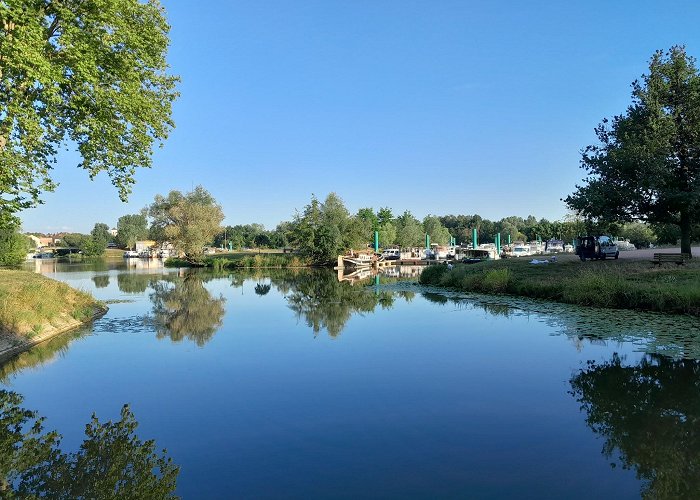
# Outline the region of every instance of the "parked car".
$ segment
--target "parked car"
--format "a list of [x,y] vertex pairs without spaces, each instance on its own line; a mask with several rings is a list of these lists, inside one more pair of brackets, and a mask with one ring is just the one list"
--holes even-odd
[[611,237],[606,235],[592,236],[578,237],[576,241],[576,253],[583,262],[587,259],[599,259],[604,260],[608,257],[618,259],[619,255],[618,247]]

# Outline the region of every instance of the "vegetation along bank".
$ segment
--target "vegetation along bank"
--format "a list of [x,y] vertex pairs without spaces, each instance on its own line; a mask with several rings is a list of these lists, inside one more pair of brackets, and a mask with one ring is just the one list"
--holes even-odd
[[442,265],[431,266],[425,269],[420,278],[421,283],[463,291],[490,294],[505,294],[550,300],[571,304],[609,308],[631,309],[700,316],[700,262],[695,259],[683,266],[667,265],[657,269],[647,260],[626,260],[588,262],[584,264],[575,259],[565,259],[558,262],[544,265],[534,265],[525,260],[513,259],[495,260],[474,265],[458,264],[451,269]]
[[77,327],[107,312],[107,307],[88,294],[72,288],[64,283],[31,272],[11,270],[0,270],[0,360],[5,359],[59,334]]

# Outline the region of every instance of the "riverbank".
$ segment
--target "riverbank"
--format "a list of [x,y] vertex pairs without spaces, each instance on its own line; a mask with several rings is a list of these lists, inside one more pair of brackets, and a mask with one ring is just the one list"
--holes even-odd
[[270,268],[290,268],[311,267],[310,261],[296,254],[272,253],[270,252],[255,254],[241,252],[239,253],[228,253],[205,257],[201,264],[197,265],[180,258],[167,258],[164,264],[167,267],[205,267],[212,268],[216,270],[231,269]]
[[683,266],[665,264],[659,267],[644,259],[628,259],[580,262],[577,258],[569,257],[560,258],[556,263],[534,265],[529,263],[531,259],[508,259],[485,262],[473,265],[457,264],[451,270],[446,266],[431,266],[424,270],[420,279],[420,283],[464,291],[492,294],[503,294],[544,299],[571,304],[609,308],[630,309],[700,316],[700,259],[695,259]]
[[39,343],[80,326],[102,315],[107,311],[107,307],[88,294],[72,288],[64,283],[47,278],[39,274],[25,271],[7,270],[0,270],[0,360],[6,359]]

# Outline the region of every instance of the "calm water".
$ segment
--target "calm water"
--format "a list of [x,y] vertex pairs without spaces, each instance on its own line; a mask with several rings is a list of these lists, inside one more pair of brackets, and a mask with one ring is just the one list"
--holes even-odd
[[339,283],[333,272],[276,272],[211,274],[160,269],[126,269],[121,265],[45,267],[42,271],[111,303],[109,313],[89,327],[46,344],[1,367],[2,386],[24,395],[24,405],[47,417],[46,427],[64,434],[63,448],[77,449],[92,411],[101,419],[118,418],[121,405],[129,403],[139,422],[138,437],[155,440],[181,468],[177,492],[186,498],[285,497],[638,498],[642,493],[671,498],[700,489],[700,323],[695,319],[584,309],[524,300],[445,294],[389,278],[370,285]]

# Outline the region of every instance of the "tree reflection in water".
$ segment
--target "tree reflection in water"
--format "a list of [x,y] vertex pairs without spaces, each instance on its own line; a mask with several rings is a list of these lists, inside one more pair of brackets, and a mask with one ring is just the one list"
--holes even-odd
[[163,279],[163,276],[156,276],[149,274],[134,272],[121,272],[117,274],[117,284],[120,291],[124,293],[137,294],[144,293],[151,283],[159,279]]
[[618,460],[625,469],[635,469],[638,478],[646,481],[641,494],[646,498],[696,498],[700,489],[700,361],[685,359],[677,360],[655,354],[645,355],[638,365],[625,366],[621,357],[615,354],[610,361],[600,364],[590,361],[587,367],[573,376],[570,382],[573,395],[587,414],[586,422],[593,432],[607,439],[602,452],[606,458]]
[[173,498],[179,469],[166,454],[164,449],[161,454],[156,453],[154,440],[142,441],[134,434],[138,424],[127,404],[122,408],[120,421],[100,423],[95,414],[85,429],[86,437],[78,451],[73,453],[65,453],[60,450],[61,436],[55,431],[45,432],[43,427],[44,419],[21,407],[23,397],[17,393],[0,390],[0,497],[5,498],[153,498]]
[[208,342],[221,325],[225,310],[224,305],[225,297],[214,298],[204,286],[201,278],[193,272],[186,274],[183,280],[177,280],[172,283],[165,281],[159,281],[152,284],[153,292],[150,296],[153,306],[154,321],[158,338],[168,337],[173,341],[178,342],[186,338],[193,341],[200,347]]
[[[394,299],[391,292],[381,291],[373,293],[365,289],[354,287],[347,283],[338,281],[333,273],[319,271],[298,274],[290,281],[283,280],[283,284],[287,286],[287,296],[288,306],[299,318],[303,318],[316,335],[324,328],[332,338],[338,336],[353,313],[366,313],[373,312],[377,305],[389,309],[393,304]],[[273,283],[277,286],[277,282],[273,278]]]
[[110,279],[109,275],[97,275],[92,277],[92,281],[94,282],[96,288],[104,288],[109,286],[110,280]]

